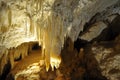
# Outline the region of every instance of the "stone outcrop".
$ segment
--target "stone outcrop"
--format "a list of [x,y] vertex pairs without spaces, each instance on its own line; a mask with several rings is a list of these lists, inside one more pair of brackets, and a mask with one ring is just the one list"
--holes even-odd
[[[50,67],[52,67],[54,71],[54,67],[59,68],[62,58],[61,60],[60,54],[64,47],[66,43],[65,42],[67,37],[69,37],[71,41],[72,42],[73,42],[79,38],[81,41],[84,40],[88,42],[95,41],[107,40],[106,37],[107,35],[109,38],[113,38],[109,35],[109,30],[112,36],[114,38],[119,34],[119,23],[118,25],[118,26],[114,28],[114,25],[112,26],[113,22],[114,23],[114,19],[115,19],[119,22],[119,19],[116,19],[120,14],[120,1],[118,0],[66,0],[1,0],[0,3],[0,66],[0,73],[1,75],[4,71],[4,66],[8,64],[12,64],[10,66],[12,69],[14,66],[14,60],[18,60],[23,58],[28,55],[28,51],[29,53],[31,49],[31,47],[29,51],[29,44],[23,44],[28,42],[28,43],[32,41],[35,42],[37,41],[42,48],[42,57],[44,58],[46,66],[46,70],[48,71]],[[75,52],[74,52],[73,45],[72,43],[69,49],[68,47],[68,52],[72,53],[71,52],[76,53],[76,49]],[[82,68],[83,72],[85,71]],[[101,36],[105,34],[105,36]],[[116,25],[116,20],[115,23]]]
[[101,70],[102,74],[103,75],[109,80],[119,80],[120,79],[119,75],[120,77],[120,65],[119,67],[120,63],[119,64],[120,57],[120,53],[119,55],[120,51],[120,46],[117,45],[120,45],[120,44],[117,40],[117,42],[106,42],[100,43],[96,45],[92,46],[92,49],[91,47],[93,54],[94,52],[94,55],[98,63]]

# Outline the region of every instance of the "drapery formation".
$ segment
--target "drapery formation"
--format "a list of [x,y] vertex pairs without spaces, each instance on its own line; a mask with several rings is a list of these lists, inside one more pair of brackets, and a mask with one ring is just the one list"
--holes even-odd
[[[9,1],[1,1],[1,5],[4,5],[2,6],[1,7],[0,19],[1,27],[0,25],[1,43],[0,41],[1,46],[4,46],[8,48],[8,49],[10,48],[19,46],[21,43],[26,42],[33,41],[37,41],[40,43],[38,44],[42,46],[42,55],[46,65],[46,68],[47,72],[51,64],[52,69],[54,69],[54,67],[58,68],[61,61],[60,55],[61,49],[64,43],[64,31],[62,19],[61,17],[55,14],[50,10],[53,3],[52,1],[45,2],[48,0],[28,0],[24,1],[24,0],[20,2],[20,0],[19,1],[17,0],[12,1],[8,0]],[[48,2],[48,7],[46,7],[47,5]],[[18,54],[17,52],[16,54]]]
[[[54,70],[54,67],[58,68],[61,61],[60,57],[60,53],[64,43],[64,39],[66,36],[70,37],[74,42],[78,37],[80,32],[83,31],[84,27],[85,24],[97,13],[104,13],[105,9],[115,4],[115,3],[120,0],[68,0],[70,1],[64,0],[3,0],[5,1],[0,1],[0,43],[1,48],[3,46],[8,49],[19,46],[21,44],[25,42],[34,41],[38,41],[42,48],[43,59],[45,59],[46,69],[47,70],[48,70],[50,65]],[[98,32],[100,33],[102,28],[103,31],[103,25],[105,29],[106,28],[106,24],[103,22],[98,22],[98,25],[101,24],[103,24],[101,26],[96,26]],[[86,33],[84,37],[84,35],[83,33],[82,39],[87,39],[92,40],[90,36],[90,38],[85,36],[90,35]],[[91,28],[91,29],[93,32],[93,38],[97,36],[94,35],[94,30],[96,29]],[[113,11],[114,13],[115,15],[115,11]],[[100,32],[99,30],[100,28]]]

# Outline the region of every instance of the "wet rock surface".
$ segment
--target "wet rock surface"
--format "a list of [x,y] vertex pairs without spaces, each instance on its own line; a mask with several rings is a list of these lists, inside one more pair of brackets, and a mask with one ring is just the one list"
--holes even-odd
[[16,67],[16,72],[13,74],[15,75],[11,74],[8,75],[6,80],[42,80],[119,80],[120,78],[120,62],[119,64],[120,58],[120,54],[119,56],[120,50],[120,36],[119,36],[113,41],[107,41],[102,42],[90,43],[86,45],[78,51],[74,46],[74,44],[70,38],[67,39],[64,46],[63,50],[61,52],[62,61],[59,68],[58,69],[54,69],[54,71],[50,68],[51,69],[47,72],[45,68],[44,60],[40,60],[39,62],[31,64],[25,67],[20,70],[18,70],[18,72]]
[[[4,0],[6,1],[1,0],[0,3],[0,80],[4,80],[5,78],[8,80],[14,80],[14,78],[20,80],[35,79],[40,80],[38,79],[45,80],[83,80],[120,80],[120,65],[119,61],[120,55],[119,57],[120,49],[120,38],[115,37],[120,34],[120,1],[118,0],[68,0],[70,1],[64,0]],[[29,53],[33,50],[40,48],[37,46],[40,45],[46,49],[45,55],[47,55],[46,62],[49,62],[50,55],[49,51],[53,50],[52,54],[53,53],[58,54],[61,52],[62,62],[58,70],[53,71],[49,70],[48,72],[45,71],[44,67],[40,67],[39,63],[33,64],[31,63],[38,61],[40,54],[36,57],[35,55],[31,56]],[[30,45],[24,43],[32,41],[36,41],[40,42],[29,48]],[[82,39],[79,45],[79,39],[75,44],[71,41],[75,41],[78,38]],[[29,54],[29,59],[23,60]],[[64,42],[66,37],[71,37],[69,38]],[[91,23],[86,26],[84,26],[88,23]],[[97,44],[92,42],[97,41]],[[108,41],[116,39],[115,41]],[[91,44],[88,42],[92,40]],[[11,70],[10,74],[7,73]],[[108,42],[100,42],[102,41],[106,41]],[[45,66],[49,67],[49,64]],[[33,62],[29,60],[30,58]],[[30,74],[27,73],[30,71]],[[81,34],[83,37],[81,38]],[[54,63],[57,64],[58,62]]]

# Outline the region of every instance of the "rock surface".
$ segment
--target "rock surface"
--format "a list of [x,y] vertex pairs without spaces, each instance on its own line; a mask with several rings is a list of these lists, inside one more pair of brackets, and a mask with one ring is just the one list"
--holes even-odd
[[30,43],[24,43],[19,46],[16,48],[14,48],[8,49],[2,46],[0,48],[1,49],[0,52],[1,50],[0,55],[0,79],[5,80],[5,78],[9,72],[11,70],[15,67],[16,61],[18,61],[26,57],[26,55],[27,57],[30,52],[31,52],[32,48],[32,47],[35,43],[36,42],[32,42]]
[[119,47],[120,43],[119,42],[120,38],[118,37],[117,41],[113,42],[104,42],[99,44],[95,46],[95,44],[92,48],[92,52],[93,52],[98,63],[100,68],[101,68],[102,74],[106,77],[107,77],[108,80],[119,80],[120,79],[119,75],[120,77],[120,61],[119,63],[120,59],[120,45]]
[[[61,51],[64,47],[65,42],[64,42],[67,37],[71,38],[71,42],[74,42],[79,36],[79,38],[87,41],[91,41],[100,35],[104,29],[108,28],[111,24],[114,19],[119,15],[120,15],[120,1],[118,0],[68,0],[70,1],[64,0],[1,0],[0,3],[0,66],[0,76],[4,71],[4,67],[8,62],[11,64],[11,68],[15,67],[14,66],[14,60],[19,60],[20,58],[24,59],[23,58],[28,55],[29,50],[29,45],[24,44],[24,43],[32,41],[38,41],[39,45],[43,46],[42,47],[42,56],[44,57],[47,71],[50,67],[50,64],[54,70],[54,67],[58,68],[60,65],[62,59],[61,59],[60,55]],[[74,56],[71,52],[76,53],[76,50],[73,49],[73,44],[68,48],[66,52],[70,52],[72,54],[69,56]],[[120,31],[113,28],[114,24],[110,31],[116,32],[114,33],[116,34],[111,34],[117,36]],[[85,72],[84,69],[79,68],[78,71],[82,71]],[[120,56],[118,56],[114,58],[116,59]],[[105,76],[109,75],[104,73]],[[75,64],[77,61],[76,59]],[[64,77],[59,77],[62,78]]]

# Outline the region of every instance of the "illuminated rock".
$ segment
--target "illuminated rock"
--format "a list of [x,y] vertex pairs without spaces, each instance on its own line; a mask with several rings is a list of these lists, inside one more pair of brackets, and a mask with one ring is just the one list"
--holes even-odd
[[[86,22],[90,22],[89,21],[95,14],[103,11],[110,6],[114,5],[118,0],[106,0],[102,1],[98,0],[72,0],[68,1],[64,0],[6,0],[4,1],[0,1],[0,27],[0,45],[5,46],[5,48],[9,49],[11,48],[15,48],[14,54],[14,58],[18,58],[21,55],[23,59],[26,55],[27,57],[27,47],[19,47],[22,43],[27,42],[34,41],[38,41],[41,46],[43,47],[42,51],[43,57],[43,59],[45,59],[46,68],[47,72],[50,66],[51,65],[53,69],[54,67],[58,68],[61,61],[60,54],[64,44],[64,38],[69,37],[74,41],[78,38],[80,32],[83,31],[84,26]],[[13,63],[12,60],[12,56],[11,59],[11,63]],[[18,51],[21,49],[23,49],[22,51]],[[99,28],[102,30],[104,29]]]
[[80,39],[86,40],[89,41],[93,40],[95,38],[100,35],[101,32],[106,28],[107,28],[107,25],[105,23],[101,22],[96,22],[98,23],[93,24],[89,30],[80,37]]

